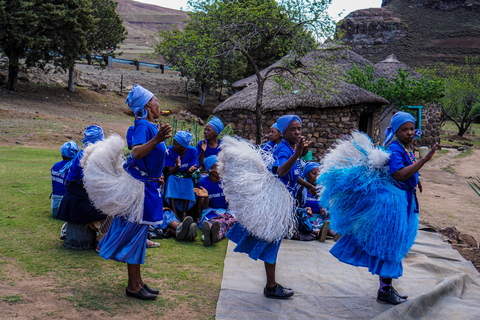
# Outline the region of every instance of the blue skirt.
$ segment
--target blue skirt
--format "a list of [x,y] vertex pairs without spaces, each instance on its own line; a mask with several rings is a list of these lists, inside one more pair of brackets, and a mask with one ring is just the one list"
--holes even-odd
[[255,260],[259,259],[265,262],[272,264],[276,262],[277,255],[281,242],[281,240],[277,242],[268,242],[264,240],[258,238],[250,234],[241,224],[237,222],[233,226],[225,236],[238,245],[234,248],[234,252],[247,253],[251,259]]
[[[167,200],[172,199],[178,199],[182,200],[189,201],[188,210],[195,204],[196,200],[195,194],[193,189],[194,187],[193,178],[182,178],[172,175],[169,176],[166,184],[165,197]],[[178,210],[183,210],[183,204],[176,202],[175,206],[176,206]]]
[[343,235],[333,247],[331,248],[330,253],[342,262],[359,267],[367,267],[370,272],[383,277],[396,279],[401,276],[402,276],[403,270],[402,262],[396,262],[381,260],[377,257],[372,256],[367,253],[363,249],[351,235]]
[[144,264],[146,248],[147,236],[149,225],[143,224],[139,224],[130,222],[123,217],[115,216],[107,233],[99,244],[100,249],[100,256],[106,260],[111,259],[120,262],[131,264]]

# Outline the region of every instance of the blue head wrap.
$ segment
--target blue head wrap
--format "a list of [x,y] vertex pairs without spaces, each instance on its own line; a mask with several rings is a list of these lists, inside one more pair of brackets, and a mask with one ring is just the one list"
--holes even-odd
[[176,141],[181,145],[186,148],[189,146],[192,138],[192,135],[187,131],[180,131],[176,133],[174,137],[175,141]]
[[289,125],[294,121],[296,121],[300,122],[301,125],[302,123],[302,121],[299,116],[295,115],[284,115],[277,120],[277,127],[279,131],[283,134],[286,130]]
[[218,117],[214,116],[207,124],[207,125],[211,125],[214,130],[217,134],[217,135],[221,133],[223,131],[224,127],[223,123],[222,122]]
[[132,149],[133,138],[134,130],[134,126],[130,126],[127,131],[126,137],[127,143],[127,145],[128,149]]
[[142,119],[146,118],[148,113],[145,106],[150,100],[154,95],[153,93],[146,89],[136,84],[130,91],[126,100],[126,102],[135,114],[136,117]]
[[276,123],[274,123],[271,127],[272,129],[272,127],[278,130],[279,131],[281,130],[278,128],[278,124]]
[[[383,144],[384,146],[388,144],[393,138],[396,132],[402,124],[409,122],[413,122],[415,126],[416,121],[412,114],[408,113],[409,112],[397,111],[393,116],[391,120],[391,126],[386,129],[385,134],[385,141]],[[420,130],[416,129],[415,132],[415,138],[419,138],[422,133]]]
[[208,172],[218,160],[218,159],[217,155],[213,155],[204,159],[203,165]]
[[309,172],[313,169],[319,167],[321,167],[319,163],[315,162],[307,162],[303,169],[301,176],[305,181],[306,179],[306,177]]
[[72,141],[67,141],[69,142],[64,143],[61,148],[61,152],[62,156],[72,159],[75,157],[79,150],[79,147],[76,142]]
[[91,144],[96,143],[94,142],[100,141],[104,139],[104,135],[103,131],[101,127],[96,125],[92,125],[88,127],[87,127],[84,133],[85,138],[82,141],[84,145]]

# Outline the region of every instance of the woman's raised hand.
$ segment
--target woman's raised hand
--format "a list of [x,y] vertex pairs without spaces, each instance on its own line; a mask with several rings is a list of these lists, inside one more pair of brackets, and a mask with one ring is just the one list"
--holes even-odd
[[202,139],[201,143],[201,147],[202,153],[205,153],[207,148],[207,141],[206,139]]
[[171,137],[172,137],[171,133],[172,129],[171,125],[167,123],[167,124],[164,125],[163,123],[159,123],[157,124],[158,132],[156,136],[156,137],[158,140],[156,141],[162,142]]
[[431,160],[433,156],[438,148],[438,142],[435,143],[435,144],[428,152],[423,158],[427,161]]

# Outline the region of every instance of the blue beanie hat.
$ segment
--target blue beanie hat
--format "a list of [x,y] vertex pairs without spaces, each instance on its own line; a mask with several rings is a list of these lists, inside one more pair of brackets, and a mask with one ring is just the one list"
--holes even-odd
[[150,100],[154,95],[153,93],[139,85],[135,85],[130,91],[126,100],[126,102],[135,114],[136,117],[141,119],[146,118],[148,113],[145,106]]
[[321,167],[319,163],[315,162],[307,162],[303,169],[301,176],[304,179],[306,179],[306,175],[312,170],[315,168],[320,167]]
[[289,125],[294,121],[296,121],[300,122],[301,125],[302,123],[302,122],[301,118],[297,115],[284,115],[277,120],[277,126],[279,131],[283,134],[286,130]]
[[217,155],[213,155],[204,159],[203,165],[208,172],[218,160],[218,159]]
[[85,138],[82,141],[84,145],[92,144],[98,141],[100,141],[104,139],[104,135],[103,131],[101,127],[96,125],[92,125],[88,127],[87,127],[84,133]]
[[[383,144],[384,146],[388,144],[393,138],[396,132],[399,128],[399,127],[405,123],[410,122],[416,123],[415,119],[412,114],[408,113],[409,112],[397,111],[393,116],[391,120],[391,126],[386,129],[385,134],[385,141]],[[420,130],[416,129],[415,132],[415,138],[419,138],[422,133]]]
[[214,130],[217,134],[217,135],[221,133],[223,131],[224,127],[223,123],[222,122],[218,117],[214,116],[207,124],[207,125],[211,125]]
[[64,143],[61,148],[61,152],[62,156],[72,159],[75,157],[79,150],[79,147],[76,142],[72,141],[67,141],[69,142]]
[[181,145],[187,149],[190,144],[192,137],[191,133],[190,133],[187,131],[180,131],[175,134],[174,139]]

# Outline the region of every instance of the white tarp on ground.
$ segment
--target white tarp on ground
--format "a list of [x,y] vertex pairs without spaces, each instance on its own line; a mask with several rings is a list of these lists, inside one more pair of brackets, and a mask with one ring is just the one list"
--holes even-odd
[[394,281],[395,288],[401,293],[409,295],[408,302],[395,306],[376,303],[376,293],[379,287],[378,276],[370,274],[366,268],[357,268],[340,262],[328,252],[335,242],[328,240],[323,243],[315,241],[307,242],[284,240],[278,253],[276,279],[278,283],[293,289],[295,294],[291,299],[285,300],[266,299],[263,295],[263,288],[266,281],[263,261],[252,261],[247,255],[233,252],[235,244],[229,241],[220,295],[217,307],[216,319],[359,319],[463,319],[480,319],[480,275],[471,263],[465,259],[436,233],[420,229],[414,245],[407,256],[403,261],[404,273],[400,279]]

